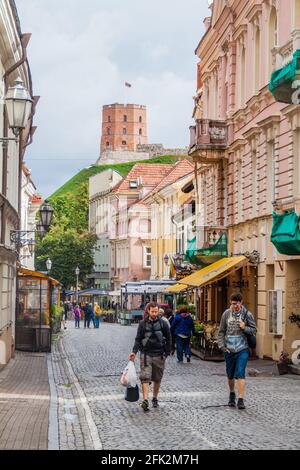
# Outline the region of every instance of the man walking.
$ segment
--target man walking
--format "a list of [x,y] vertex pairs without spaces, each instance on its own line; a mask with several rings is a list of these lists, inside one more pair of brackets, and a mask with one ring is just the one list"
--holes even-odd
[[235,407],[236,405],[235,380],[237,382],[238,396],[238,400],[237,405],[240,410],[245,409],[244,399],[245,389],[245,376],[246,368],[249,357],[249,350],[246,335],[255,335],[257,330],[252,314],[242,305],[243,298],[241,294],[237,293],[230,296],[230,308],[225,311],[222,316],[220,326],[218,341],[219,348],[224,352],[226,364],[226,369],[230,393],[228,406]]
[[166,357],[170,355],[171,345],[171,337],[170,328],[167,322],[161,319],[158,314],[159,309],[157,303],[151,302],[146,306],[146,315],[139,325],[132,353],[130,354],[129,359],[135,361],[137,352],[141,350],[141,364],[140,379],[142,384],[143,400],[142,407],[145,412],[149,411],[149,403],[148,399],[149,391],[149,384],[154,383],[153,388],[153,397],[152,404],[154,408],[158,408],[158,395],[164,371]]
[[84,315],[84,328],[90,328],[91,315],[90,314],[90,307],[88,303],[86,303],[83,309]]

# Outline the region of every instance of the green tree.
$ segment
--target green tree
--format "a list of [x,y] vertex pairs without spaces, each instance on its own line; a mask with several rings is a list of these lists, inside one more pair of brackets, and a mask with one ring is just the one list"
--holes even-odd
[[94,249],[96,242],[96,237],[87,233],[79,233],[73,228],[65,228],[68,224],[68,220],[66,216],[61,216],[59,225],[56,223],[44,239],[38,243],[36,255],[36,266],[38,270],[45,271],[46,261],[50,256],[52,264],[51,276],[57,279],[68,289],[76,285],[76,277],[75,270],[78,265],[80,269],[80,281],[82,285],[86,285],[86,276],[92,272],[94,263],[93,258]]

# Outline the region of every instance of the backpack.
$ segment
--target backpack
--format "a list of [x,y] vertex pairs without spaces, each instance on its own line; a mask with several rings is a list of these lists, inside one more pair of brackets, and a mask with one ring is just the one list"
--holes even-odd
[[[250,334],[248,334],[244,333],[247,341],[248,345],[249,348],[255,350],[256,348],[256,335]],[[247,318],[248,310],[247,310],[243,320],[246,324],[247,326]]]
[[142,339],[142,344],[144,349],[153,333],[155,333],[156,337],[164,351],[165,351],[165,342],[164,329],[163,320],[159,317],[157,322],[151,324],[151,323],[145,320],[144,321],[144,339]]

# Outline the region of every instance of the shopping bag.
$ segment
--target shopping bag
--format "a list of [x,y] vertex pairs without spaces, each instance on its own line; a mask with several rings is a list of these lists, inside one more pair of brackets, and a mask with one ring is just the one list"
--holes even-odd
[[135,388],[137,384],[137,376],[135,366],[133,361],[129,361],[121,376],[121,377],[120,381],[123,386],[130,388]]
[[135,402],[139,400],[139,388],[137,384],[135,387],[127,387],[125,393],[125,400],[131,402]]

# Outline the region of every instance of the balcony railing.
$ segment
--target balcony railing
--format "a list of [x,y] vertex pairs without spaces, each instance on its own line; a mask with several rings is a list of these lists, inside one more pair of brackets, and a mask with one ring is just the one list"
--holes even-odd
[[209,248],[215,245],[223,234],[224,234],[225,232],[226,236],[228,231],[226,227],[221,227],[201,226],[197,226],[197,231],[198,239],[202,242],[201,244],[203,248]]
[[227,125],[226,121],[221,121],[206,119],[201,119],[196,121],[196,126],[190,126],[190,151],[193,150],[210,149],[221,150],[227,147],[228,134]]

